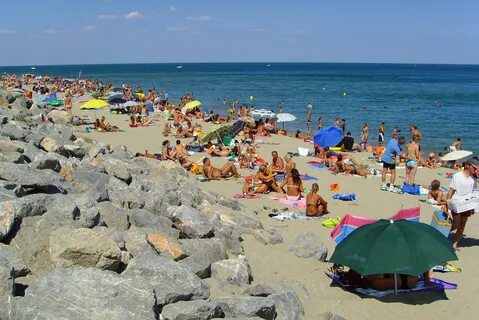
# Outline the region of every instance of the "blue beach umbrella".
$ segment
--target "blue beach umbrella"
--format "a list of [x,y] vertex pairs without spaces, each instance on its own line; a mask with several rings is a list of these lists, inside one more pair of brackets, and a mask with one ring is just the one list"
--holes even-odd
[[314,143],[319,146],[322,147],[333,147],[337,145],[341,142],[343,138],[343,134],[341,130],[339,128],[332,126],[321,129],[314,137]]

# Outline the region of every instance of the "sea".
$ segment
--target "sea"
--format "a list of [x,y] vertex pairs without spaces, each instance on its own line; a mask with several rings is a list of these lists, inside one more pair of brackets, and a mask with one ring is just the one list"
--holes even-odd
[[282,104],[285,112],[296,115],[297,120],[283,124],[287,130],[306,130],[307,105],[312,104],[312,116],[313,135],[317,130],[317,118],[322,117],[323,127],[333,125],[335,118],[346,120],[346,130],[358,141],[362,126],[367,123],[370,130],[370,143],[377,144],[379,124],[384,121],[387,141],[390,137],[394,128],[398,128],[406,138],[410,139],[409,126],[416,124],[424,136],[420,147],[426,152],[443,152],[457,137],[461,138],[463,149],[473,151],[477,154],[479,150],[479,65],[396,64],[350,63],[180,63],[75,65],[30,66],[0,67],[0,73],[32,73],[38,75],[91,78],[111,81],[117,86],[126,83],[136,86],[141,85],[144,90],[152,88],[158,91],[168,92],[170,101],[176,102],[184,93],[193,93],[195,98],[201,101],[205,110],[214,110],[226,116],[228,107],[223,105],[224,99],[230,103],[235,99],[253,106],[257,109],[266,109],[278,113]]

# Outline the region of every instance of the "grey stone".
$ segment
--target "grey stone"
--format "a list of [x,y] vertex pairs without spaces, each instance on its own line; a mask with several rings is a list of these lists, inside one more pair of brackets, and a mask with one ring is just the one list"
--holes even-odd
[[0,265],[0,298],[1,300],[3,296],[13,295],[14,293],[14,278],[13,271],[12,269],[2,265]]
[[212,302],[218,303],[218,304],[224,312],[226,317],[231,317],[235,318],[240,317],[252,317],[256,316],[262,319],[273,320],[276,316],[276,310],[274,302],[270,298],[254,297],[248,297],[236,296],[238,297],[213,299]]
[[150,252],[145,252],[131,260],[126,269],[122,274],[122,276],[132,280],[144,283],[149,286],[151,290],[155,290],[158,303],[161,306],[179,301],[205,299],[209,297],[209,286],[187,268],[169,259]]
[[56,124],[70,124],[73,116],[69,112],[58,110],[52,110],[47,114],[50,119]]
[[134,227],[136,226],[131,226],[129,230],[123,232],[123,236],[125,241],[125,246],[128,252],[134,257],[139,255],[144,252],[154,252],[154,249],[148,244],[147,239],[147,231],[140,228]]
[[47,193],[66,193],[67,187],[64,182],[64,179],[52,170],[42,170],[32,169],[28,166],[24,164],[3,163],[0,167],[0,179],[18,183],[25,188],[32,189],[36,192]]
[[270,286],[266,284],[258,284],[250,286],[244,292],[245,295],[260,297],[266,297],[274,293],[274,289]]
[[220,307],[216,304],[201,300],[197,300],[193,301],[180,301],[173,304],[166,305],[162,310],[161,314],[164,320],[207,320],[218,317],[221,318],[225,315],[224,314]]
[[182,236],[189,238],[204,238],[213,236],[214,232],[214,225],[209,216],[201,212],[194,208],[182,205],[179,207],[170,207],[168,211],[170,219],[174,222],[176,228],[180,230]]
[[3,136],[10,138],[12,140],[24,140],[27,135],[29,132],[18,125],[10,122],[6,124],[1,126],[0,127],[0,135]]
[[6,201],[0,203],[0,240],[4,238],[9,234],[13,227],[15,221],[16,213],[17,210],[14,201]]
[[137,283],[110,271],[100,270],[91,268],[87,269],[69,268],[71,269],[58,269],[50,273],[27,289],[25,297],[17,299],[16,315],[15,319],[31,320],[36,319],[62,319],[95,320],[113,319],[126,320],[157,320],[159,312],[156,305],[154,292],[141,284]]
[[92,267],[102,269],[115,271],[119,269],[121,254],[120,250],[114,241],[109,238],[107,234],[100,229],[94,229],[80,228],[76,229],[60,228],[53,231],[50,237],[50,252],[52,262],[58,267],[64,267],[79,266],[87,268]]
[[234,259],[225,260],[214,262],[211,266],[211,276],[219,282],[219,284],[225,283],[238,286],[243,285],[248,285],[253,280],[251,269],[247,259],[245,256],[240,255],[238,258]]
[[181,247],[182,247],[188,257],[179,261],[180,264],[188,267],[198,276],[203,279],[210,277],[211,273],[211,264],[221,260],[227,259],[226,248],[222,240],[215,238],[210,239],[186,239],[180,240]]
[[33,160],[31,167],[35,169],[43,170],[44,169],[48,169],[52,170],[56,172],[60,172],[61,168],[61,165],[59,159],[58,160],[59,155],[56,155],[48,153],[38,153]]
[[299,257],[305,258],[309,258],[311,257],[320,261],[325,262],[327,257],[328,250],[324,243],[319,240],[314,233],[310,232],[298,234],[293,243],[289,248],[290,252]]
[[324,314],[324,319],[327,320],[346,320],[345,318],[339,315],[335,314],[331,312],[328,312]]
[[128,169],[127,165],[122,161],[111,157],[107,157],[104,161],[105,168],[107,173],[115,177],[128,184],[130,184],[132,180],[132,177]]
[[273,294],[267,297],[274,301],[276,308],[277,315],[276,320],[301,320],[304,315],[304,309],[296,293],[292,290],[289,290]]
[[273,245],[278,244],[284,243],[283,242],[283,238],[281,234],[277,231],[275,231],[270,234],[268,242]]
[[129,219],[126,210],[119,208],[110,202],[102,202],[98,204],[99,212],[101,216],[107,227],[116,230],[128,230],[130,226]]
[[30,270],[20,258],[13,247],[0,243],[0,266],[4,267],[8,270],[14,269],[14,277],[21,277],[25,276],[30,273]]
[[168,235],[177,239],[179,236],[179,230],[172,228],[173,222],[169,219],[165,217],[152,214],[146,210],[142,209],[133,209],[128,211],[128,215],[132,224],[138,227],[145,228],[155,231],[155,232],[168,234]]
[[24,149],[22,145],[17,142],[13,141],[0,139],[0,152],[5,153],[15,152],[22,153],[24,152]]
[[63,148],[67,150],[71,156],[76,158],[83,159],[86,153],[85,149],[82,146],[70,144],[66,144],[62,146],[64,147]]
[[9,162],[19,164],[24,164],[29,162],[29,159],[23,154],[16,152],[11,152],[9,153],[0,153],[0,161],[3,162]]

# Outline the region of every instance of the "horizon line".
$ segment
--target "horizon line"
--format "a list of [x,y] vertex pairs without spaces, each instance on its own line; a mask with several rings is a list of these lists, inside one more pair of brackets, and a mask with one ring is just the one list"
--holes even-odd
[[479,63],[444,63],[422,62],[338,62],[301,61],[254,61],[256,62],[248,61],[241,62],[239,61],[224,61],[218,62],[199,61],[195,62],[123,62],[101,63],[88,63],[80,64],[82,63],[62,64],[40,64],[18,65],[6,65],[0,66],[0,68],[30,67],[41,67],[64,66],[83,66],[106,65],[122,65],[131,64],[135,65],[144,64],[166,64],[171,65],[194,64],[352,64],[360,64],[383,65],[441,65],[448,66],[446,65],[463,66],[479,66]]

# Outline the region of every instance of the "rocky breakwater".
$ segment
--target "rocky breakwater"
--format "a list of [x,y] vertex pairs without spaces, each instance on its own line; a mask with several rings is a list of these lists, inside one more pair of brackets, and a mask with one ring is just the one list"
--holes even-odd
[[[68,115],[56,110],[53,122],[42,123],[40,114],[45,106],[37,106],[21,94],[0,90],[0,319],[207,319],[222,318],[301,319],[302,306],[293,290],[289,286],[253,287],[250,282],[254,277],[242,248],[242,234],[247,233],[259,235],[262,227],[255,214],[218,195],[202,192],[183,169],[173,164],[150,165],[143,160],[136,158],[124,147],[113,147],[77,136],[73,127],[67,124]],[[208,282],[236,290],[225,290],[221,297],[211,297]]]

